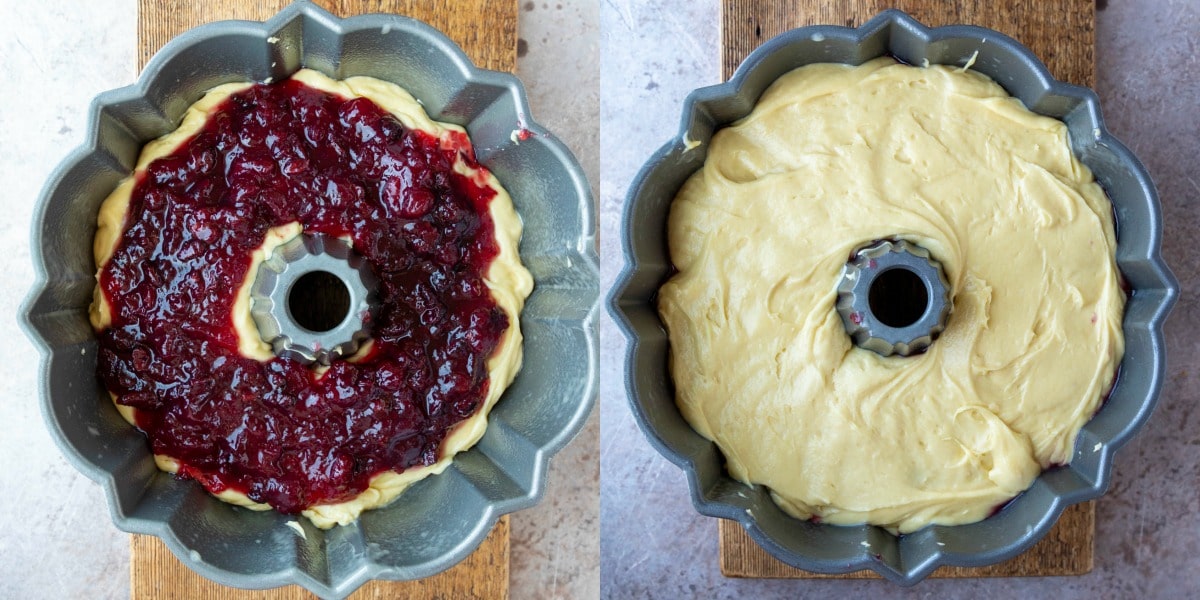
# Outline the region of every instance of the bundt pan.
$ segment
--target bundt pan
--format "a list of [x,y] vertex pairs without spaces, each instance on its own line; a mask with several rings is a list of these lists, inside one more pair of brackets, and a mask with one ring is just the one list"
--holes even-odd
[[[43,354],[40,373],[41,405],[52,436],[79,470],[105,488],[114,524],[122,530],[158,536],[188,567],[222,584],[259,589],[296,583],[324,597],[344,597],[369,579],[417,579],[445,570],[473,552],[501,515],[535,505],[544,491],[549,458],[579,431],[593,405],[596,389],[598,262],[594,247],[593,199],[585,176],[567,148],[530,119],[523,87],[513,75],[478,69],[449,39],[425,24],[395,15],[367,15],[341,20],[308,2],[296,2],[265,23],[229,21],[200,26],[174,39],[156,55],[134,85],[99,95],[91,106],[87,140],[53,172],[35,213],[32,242],[37,281],[22,311],[27,331]],[[520,320],[525,339],[524,368],[492,412],[488,431],[476,447],[457,456],[448,471],[415,484],[388,508],[366,512],[356,524],[321,531],[302,518],[240,510],[213,498],[193,481],[179,481],[155,468],[145,437],[120,418],[95,376],[97,345],[86,315],[95,282],[92,248],[98,205],[132,169],[143,143],[175,129],[186,108],[210,88],[226,82],[285,78],[304,65],[336,78],[367,75],[397,83],[411,91],[434,118],[464,125],[473,139],[478,158],[507,188],[526,226],[519,250],[536,283]],[[304,537],[285,525],[298,519]]]
[[[902,12],[890,9],[856,29],[833,26],[805,27],[776,36],[750,55],[729,82],[696,90],[685,100],[680,133],[651,157],[632,184],[624,213],[623,239],[626,264],[610,299],[613,315],[629,339],[626,383],[633,413],[654,448],[686,471],[694,505],[701,514],[739,521],[756,542],[781,561],[810,572],[839,573],[870,569],[899,584],[913,585],[941,565],[980,566],[1000,562],[1021,553],[1045,535],[1067,505],[1099,497],[1108,487],[1113,453],[1131,438],[1152,412],[1164,375],[1162,324],[1178,293],[1176,281],[1160,258],[1161,216],[1154,186],[1139,161],[1104,129],[1096,95],[1088,89],[1055,81],[1036,57],[1019,43],[997,32],[973,26],[925,27]],[[972,68],[994,79],[1033,111],[1068,123],[1070,143],[1079,159],[1090,167],[1114,204],[1118,230],[1117,262],[1131,289],[1123,323],[1127,348],[1112,395],[1080,432],[1071,464],[1043,472],[1029,489],[987,520],[962,526],[931,526],[901,537],[872,526],[836,526],[795,519],[780,511],[763,486],[750,486],[729,478],[719,449],[690,428],[675,406],[667,362],[668,338],[656,310],[656,291],[672,271],[665,236],[668,208],[681,184],[702,165],[713,131],[748,114],[762,92],[783,73],[812,62],[860,63],[887,54],[910,64],[964,65],[975,55]]]

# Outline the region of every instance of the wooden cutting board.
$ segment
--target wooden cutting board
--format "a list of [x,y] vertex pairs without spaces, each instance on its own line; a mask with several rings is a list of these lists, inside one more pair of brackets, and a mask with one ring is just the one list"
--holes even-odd
[[[338,16],[368,13],[396,13],[416,18],[436,27],[461,46],[475,64],[492,70],[516,71],[518,0],[319,0],[315,2]],[[356,600],[372,598],[444,598],[483,599],[508,598],[509,583],[509,517],[504,515],[477,550],[454,568],[432,577],[412,582],[370,581],[350,597]],[[237,590],[211,582],[185,567],[157,537],[133,534],[131,541],[131,599],[136,600],[161,599],[217,599],[296,600],[316,597],[297,586],[258,591]],[[287,0],[211,0],[203,3],[190,0],[138,0],[138,67],[140,71],[159,48],[176,35],[189,28],[212,21],[228,19],[266,20],[288,4]]]
[[[1023,43],[1045,62],[1054,78],[1090,87],[1095,79],[1094,56],[1095,4],[1093,0],[1045,0],[1004,3],[992,0],[721,0],[722,78],[728,79],[748,54],[771,37],[796,27],[819,24],[858,26],[888,7],[903,10],[927,26],[973,24],[997,30]],[[1095,527],[1095,501],[1070,506],[1045,538],[1028,551],[1004,563],[982,568],[940,567],[930,577],[981,577],[1079,575],[1092,571]],[[720,570],[728,577],[817,578],[879,578],[873,571],[863,571],[842,575],[824,575],[798,570],[777,560],[756,544],[736,522],[719,520]]]
[[[394,13],[416,18],[440,30],[459,45],[477,66],[493,70],[516,72],[518,0],[315,0],[316,4],[341,17],[367,13]],[[175,36],[189,28],[215,20],[238,19],[265,21],[289,4],[289,0],[209,0],[201,3],[191,0],[138,0],[138,66],[139,72],[158,49]]]
[[[464,599],[479,600],[508,599],[509,592],[509,517],[504,515],[477,550],[453,568],[428,578],[408,582],[370,581],[349,596],[349,600],[414,599]],[[131,535],[131,600],[316,600],[316,596],[301,587],[293,585],[267,590],[240,590],[215,583],[195,573],[182,564],[156,536]]]

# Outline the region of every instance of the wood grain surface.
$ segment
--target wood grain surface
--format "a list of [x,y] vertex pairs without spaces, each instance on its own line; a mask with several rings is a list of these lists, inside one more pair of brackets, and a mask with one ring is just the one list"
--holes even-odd
[[[339,16],[372,13],[394,13],[416,18],[440,30],[460,46],[476,65],[489,69],[516,72],[518,0],[315,0],[316,4]],[[288,4],[288,0],[212,0],[201,2],[190,0],[138,0],[138,66],[139,72],[159,48],[172,38],[187,29],[208,22],[228,19],[267,20]]]
[[[508,598],[509,573],[509,516],[499,518],[496,526],[476,551],[452,569],[425,579],[406,582],[370,581],[349,596],[349,600],[404,599],[442,599],[487,600]],[[215,583],[195,573],[182,564],[157,537],[134,534],[131,538],[131,600],[315,600],[316,596],[296,585],[266,590],[238,590]]]
[[1047,66],[1056,79],[1091,87],[1095,78],[1094,47],[1095,25],[1095,0],[1019,0],[1015,1],[971,0],[722,0],[721,30],[723,79],[728,79],[748,54],[771,37],[795,27],[819,24],[858,26],[888,7],[903,10],[927,26],[970,24],[991,28],[1014,38],[1031,49]]
[[[971,24],[995,29],[1030,47],[1057,79],[1090,87],[1095,79],[1094,49],[1095,9],[1094,0],[1018,0],[1007,2],[982,0],[723,0],[721,15],[722,75],[727,80],[746,56],[769,38],[795,27],[818,24],[858,26],[886,8],[900,8],[927,26]],[[1077,575],[1089,573],[1093,567],[1095,524],[1095,502],[1089,502],[1069,507],[1045,539],[1026,552],[1006,562],[983,568],[941,567],[930,577],[979,577]],[[778,561],[753,542],[738,523],[721,520],[718,527],[721,572],[728,577],[818,578],[878,578],[874,572],[864,571],[841,575],[822,575],[799,570]]]
[[[516,64],[518,0],[319,0],[315,2],[338,16],[384,12],[411,16],[436,27],[461,46],[476,65],[491,69],[515,72]],[[435,598],[492,599],[508,597],[509,571],[509,518],[504,515],[475,552],[452,569],[424,580],[405,582],[370,581],[350,597],[355,600],[382,598]],[[297,586],[260,591],[237,590],[211,582],[186,568],[156,536],[132,535],[131,540],[131,599],[206,599],[305,600],[316,597]],[[138,0],[138,69],[142,69],[158,49],[177,34],[196,25],[224,19],[267,20],[289,3],[285,0],[214,0],[202,3],[189,0]]]
[[[1093,569],[1093,558],[1095,510],[1094,501],[1075,505],[1067,509],[1049,533],[1029,550],[1007,561],[986,567],[974,568],[943,566],[933,572],[930,577],[945,578],[1080,575],[1088,573]],[[857,579],[876,579],[881,577],[872,571],[861,571],[844,574],[830,575],[808,572],[790,566],[775,559],[755,543],[737,521],[719,520],[720,567],[722,574],[728,577],[754,578]]]

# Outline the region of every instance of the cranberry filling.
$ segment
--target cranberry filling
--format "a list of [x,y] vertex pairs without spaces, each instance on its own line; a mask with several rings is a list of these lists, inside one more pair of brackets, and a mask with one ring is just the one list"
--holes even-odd
[[[374,474],[434,463],[451,428],[479,409],[489,385],[486,362],[509,323],[481,280],[498,251],[487,206],[496,193],[479,179],[456,174],[451,167],[458,157],[477,168],[467,136],[455,134],[442,139],[406,127],[367,99],[342,99],[291,80],[271,85],[256,85],[230,97],[209,118],[203,129],[171,154],[151,163],[133,190],[124,232],[99,281],[111,305],[112,326],[100,333],[99,377],[120,403],[137,409],[137,425],[146,433],[153,451],[180,460],[180,476],[195,478],[213,492],[233,489],[290,514],[314,505],[347,500],[364,490]],[[268,228],[299,220],[307,232],[349,237],[378,277],[379,310],[371,326],[374,345],[369,355],[357,363],[338,361],[319,379],[298,362],[276,358],[264,363],[241,357],[231,319],[234,297]]]

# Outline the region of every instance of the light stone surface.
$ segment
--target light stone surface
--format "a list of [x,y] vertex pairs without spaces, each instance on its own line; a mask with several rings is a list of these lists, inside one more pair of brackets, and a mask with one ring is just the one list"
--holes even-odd
[[[17,314],[34,276],[29,247],[33,207],[50,170],[83,140],[90,98],[103,91],[129,84],[136,78],[136,0],[44,0],[32,3],[0,0],[0,145],[0,181],[6,182],[0,202],[0,273],[9,284],[0,289],[0,335],[11,342],[0,347],[0,375],[9,393],[0,406],[0,530],[0,598],[85,598],[108,599],[129,598],[129,536],[113,527],[101,489],[75,470],[54,445],[39,413],[36,351],[20,329]],[[598,461],[599,417],[595,412],[579,436],[552,460],[545,497],[537,507],[513,515],[511,589],[513,598],[591,598],[599,594],[599,470]],[[523,50],[517,66],[530,97],[532,117],[562,138],[575,153],[594,185],[598,180],[599,45],[598,4],[592,0],[523,3],[519,24]]]
[[[692,508],[684,474],[650,447],[631,416],[623,386],[625,341],[609,317],[602,322],[601,373],[601,546],[602,596],[606,598],[785,598],[804,597],[1061,598],[1200,597],[1200,411],[1195,410],[1200,374],[1193,364],[1200,349],[1200,300],[1197,296],[1200,249],[1193,240],[1200,225],[1200,175],[1195,173],[1200,147],[1200,61],[1195,40],[1200,36],[1200,4],[1194,1],[1116,0],[1099,4],[1097,35],[1098,90],[1109,129],[1141,158],[1157,183],[1164,209],[1164,252],[1184,291],[1166,327],[1170,363],[1158,410],[1140,435],[1116,455],[1113,487],[1098,504],[1095,572],[1086,576],[1063,578],[928,580],[907,591],[885,581],[740,580],[723,578],[718,569],[717,521],[700,515]],[[621,268],[620,217],[627,188],[645,160],[676,133],[685,96],[691,89],[719,82],[719,2],[604,0],[601,11],[601,195],[602,283],[606,292]]]

